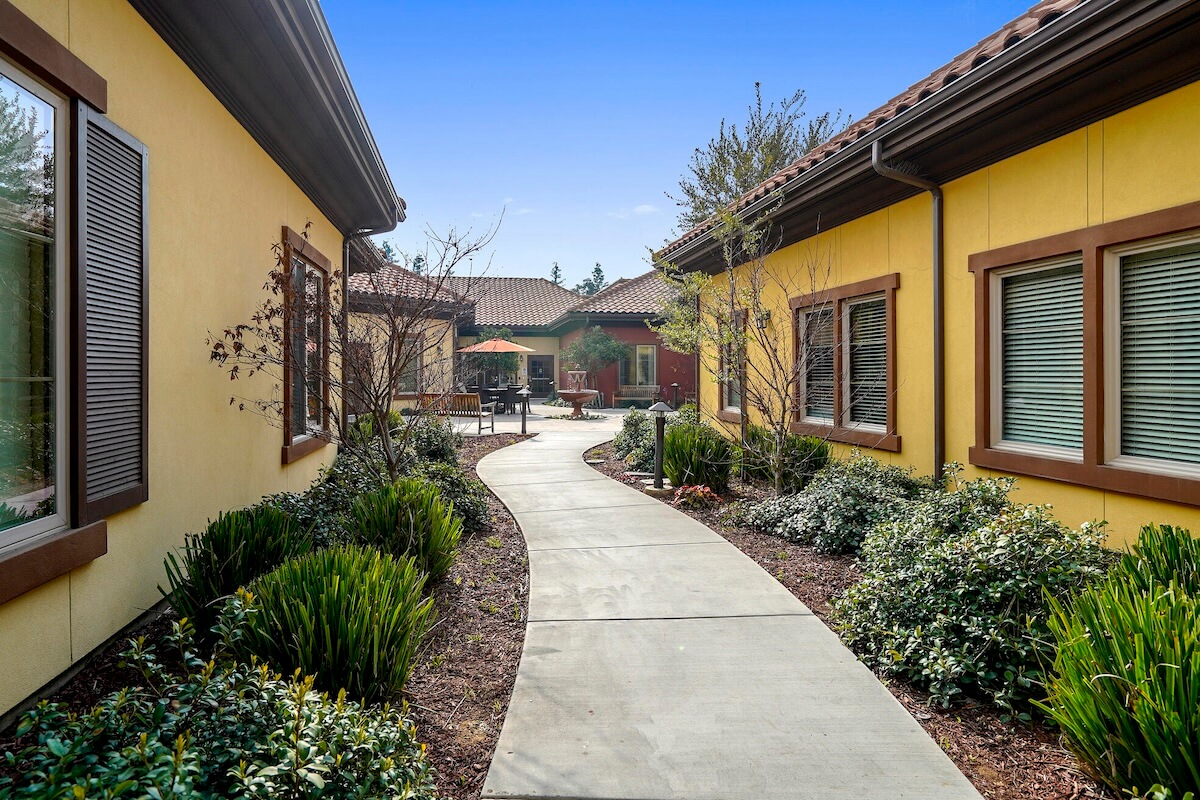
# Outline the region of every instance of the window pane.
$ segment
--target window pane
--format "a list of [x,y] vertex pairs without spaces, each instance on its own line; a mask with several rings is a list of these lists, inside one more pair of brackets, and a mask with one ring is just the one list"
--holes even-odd
[[1121,319],[1120,324],[1121,378],[1121,454],[1200,464],[1200,245],[1194,244],[1121,259]]
[[415,393],[419,391],[420,385],[421,341],[419,337],[406,337],[397,358],[400,362],[400,372],[398,382],[398,392]]
[[803,399],[804,417],[832,420],[834,413],[834,350],[835,344],[834,315],[831,307],[804,314],[802,318],[804,330],[803,345],[805,395]]
[[619,372],[618,381],[619,385],[632,385],[633,367],[633,348],[626,348],[619,362]]
[[1082,447],[1083,347],[1082,316],[1082,265],[1074,264],[1002,278],[1001,344],[1002,348],[1002,435],[1003,440],[1078,449]]
[[311,432],[320,432],[322,429],[324,361],[324,337],[323,322],[324,292],[323,275],[318,271],[309,267],[305,274],[305,338],[306,360],[305,380],[307,388],[306,401],[306,429]]
[[740,370],[735,369],[736,355],[727,351],[722,356],[722,370],[728,372],[726,380],[723,384],[724,400],[723,404],[725,408],[734,409],[740,409],[742,402],[742,390],[740,378]]
[[656,367],[656,348],[652,345],[638,345],[637,350],[637,386],[657,386]]
[[887,421],[887,322],[885,301],[883,297],[851,305],[848,322],[849,330],[848,416],[851,422],[885,426]]
[[0,531],[57,513],[56,478],[56,323],[54,302],[56,287],[54,108],[0,74]]

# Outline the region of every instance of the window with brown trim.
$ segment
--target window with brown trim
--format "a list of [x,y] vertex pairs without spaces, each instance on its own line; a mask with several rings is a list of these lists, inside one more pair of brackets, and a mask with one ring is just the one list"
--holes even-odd
[[744,365],[733,351],[736,348],[732,345],[723,345],[719,352],[718,370],[721,377],[719,384],[719,403],[718,418],[728,422],[740,422],[742,416]]
[[792,425],[794,432],[891,452],[900,450],[900,437],[896,432],[895,323],[895,293],[899,286],[899,274],[887,275],[791,299],[797,375],[796,419]]
[[398,399],[417,395],[425,389],[424,382],[424,340],[421,335],[405,337],[394,355],[399,368],[394,391],[394,397]]
[[968,263],[976,279],[976,445],[969,450],[971,463],[983,467],[1200,506],[1200,203],[1196,203],[972,255]]
[[330,261],[312,246],[305,237],[286,226],[283,230],[283,257],[288,269],[284,294],[284,382],[283,401],[284,443],[281,460],[287,464],[321,448],[330,441],[329,340],[330,322],[328,308]]

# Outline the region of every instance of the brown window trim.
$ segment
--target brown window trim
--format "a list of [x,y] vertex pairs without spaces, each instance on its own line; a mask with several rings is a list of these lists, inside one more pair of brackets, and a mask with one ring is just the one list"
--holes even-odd
[[107,109],[107,81],[7,0],[0,0],[0,54],[55,90],[68,97],[79,97],[104,114]]
[[863,296],[883,293],[887,318],[887,384],[886,432],[870,431],[841,425],[844,414],[841,386],[843,373],[842,354],[842,325],[835,324],[834,371],[836,389],[834,393],[834,419],[840,423],[831,426],[802,422],[799,418],[802,401],[797,401],[797,417],[792,424],[792,431],[801,435],[821,437],[830,441],[890,452],[900,452],[902,439],[897,430],[896,385],[896,328],[895,295],[900,286],[900,273],[891,273],[877,277],[827,289],[788,300],[792,315],[793,357],[798,365],[801,358],[799,324],[801,314],[814,307],[831,305],[835,307],[835,322],[842,318],[842,305],[847,301]]
[[107,553],[107,521],[101,520],[83,527],[64,530],[42,536],[38,536],[12,546],[0,552],[0,605],[90,562]]
[[[1200,502],[1200,480],[1121,468],[1104,464],[1104,377],[1103,373],[1104,319],[1104,250],[1110,247],[1200,229],[1200,206],[1197,202],[970,255],[968,267],[975,276],[975,333],[976,343],[975,410],[975,445],[968,450],[971,465],[1127,494],[1197,506]],[[1083,264],[1083,374],[1084,386],[1083,413],[1084,443],[1081,463],[992,448],[991,414],[990,303],[990,274],[993,270],[1065,255],[1081,255]]]
[[[727,397],[728,383],[722,380],[718,384],[717,419],[724,422],[741,425],[746,421],[745,397],[746,375],[745,354],[741,353],[742,359],[738,369],[741,398],[738,407],[732,407],[727,404]],[[721,349],[718,353],[718,372],[724,374],[727,359],[725,350]],[[746,309],[737,310],[735,317],[736,324],[740,324],[744,329],[746,323],[747,315]]]
[[[286,300],[289,295],[285,291],[283,365],[283,434],[284,442],[281,452],[282,464],[287,465],[324,447],[332,441],[330,431],[329,386],[327,380],[322,387],[322,434],[296,436],[292,429],[291,414],[291,310]],[[300,258],[323,272],[325,298],[329,296],[332,262],[315,248],[304,236],[284,225],[282,232],[283,257],[286,271],[290,274],[294,258]],[[330,355],[330,319],[326,314],[323,320],[323,359],[327,366]]]

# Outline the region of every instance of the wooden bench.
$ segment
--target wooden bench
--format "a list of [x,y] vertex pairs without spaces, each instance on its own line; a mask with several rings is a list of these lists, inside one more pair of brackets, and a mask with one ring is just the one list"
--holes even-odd
[[622,401],[654,402],[658,397],[660,389],[656,386],[621,385],[614,394],[613,401],[613,408],[619,408]]
[[419,403],[421,409],[429,411],[439,416],[476,418],[478,422],[478,434],[482,434],[482,419],[488,418],[490,431],[495,433],[495,402],[482,403],[478,393],[454,393],[442,395],[421,395]]

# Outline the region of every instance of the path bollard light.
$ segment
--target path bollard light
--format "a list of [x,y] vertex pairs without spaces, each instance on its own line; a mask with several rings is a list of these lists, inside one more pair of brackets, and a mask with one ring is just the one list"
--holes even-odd
[[671,388],[673,393],[673,399],[672,404],[675,410],[679,408],[679,385],[677,382],[671,384]]
[[526,435],[526,422],[528,406],[528,397],[532,394],[528,386],[526,385],[516,393],[520,397],[521,411],[521,433]]
[[655,489],[663,489],[663,445],[665,426],[665,413],[672,410],[670,406],[660,401],[651,406],[648,410],[656,415],[655,421],[656,429],[655,441],[654,480],[653,485]]

